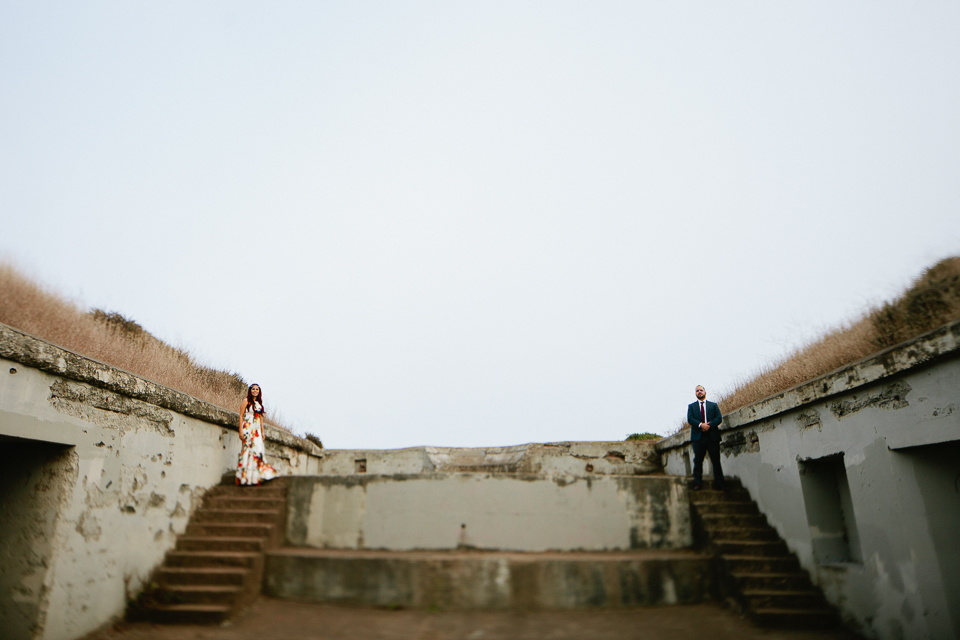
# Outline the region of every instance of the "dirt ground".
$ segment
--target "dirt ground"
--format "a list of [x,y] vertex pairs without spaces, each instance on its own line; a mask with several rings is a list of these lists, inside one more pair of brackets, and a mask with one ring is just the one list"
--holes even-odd
[[393,610],[298,602],[260,597],[251,607],[223,626],[170,626],[147,624],[122,624],[85,640],[437,640],[702,640],[707,637],[713,640],[855,640],[855,636],[840,632],[787,631],[769,631],[757,628],[747,620],[715,604],[688,605],[624,610],[546,612],[501,612],[489,611],[433,612],[417,610]]

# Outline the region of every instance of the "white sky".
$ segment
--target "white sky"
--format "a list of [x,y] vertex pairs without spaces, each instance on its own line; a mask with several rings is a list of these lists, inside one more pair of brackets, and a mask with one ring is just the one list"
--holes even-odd
[[160,337],[263,386],[265,399],[295,430],[314,432],[333,448],[514,444],[533,441],[622,439],[631,432],[672,432],[698,384],[718,392],[803,341],[898,292],[927,265],[960,250],[960,8],[957,2],[366,2],[0,2],[0,255],[82,305],[120,311]]

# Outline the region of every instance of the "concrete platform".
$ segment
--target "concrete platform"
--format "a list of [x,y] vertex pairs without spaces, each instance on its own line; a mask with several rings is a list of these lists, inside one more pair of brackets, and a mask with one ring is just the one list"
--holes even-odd
[[260,597],[227,625],[213,627],[121,623],[83,640],[466,640],[706,640],[863,640],[857,636],[839,631],[762,629],[716,603],[625,609],[591,609],[571,611],[436,611],[425,609],[399,609],[302,602]]
[[328,550],[284,548],[266,553],[263,592],[268,596],[316,602],[453,610],[569,610],[599,608],[625,608],[665,604],[690,604],[706,601],[715,590],[715,568],[710,557],[690,551],[575,552],[527,553],[459,551],[412,551]]

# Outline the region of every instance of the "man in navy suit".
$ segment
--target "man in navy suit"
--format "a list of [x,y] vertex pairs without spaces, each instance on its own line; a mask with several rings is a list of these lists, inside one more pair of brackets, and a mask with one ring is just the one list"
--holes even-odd
[[722,416],[719,407],[716,403],[706,400],[706,393],[703,386],[698,385],[695,390],[697,401],[688,405],[687,421],[691,428],[690,440],[694,451],[694,479],[693,490],[700,490],[702,486],[703,460],[706,453],[709,452],[713,470],[713,489],[724,490],[724,480],[720,456],[720,445],[721,439],[718,426],[722,423]]

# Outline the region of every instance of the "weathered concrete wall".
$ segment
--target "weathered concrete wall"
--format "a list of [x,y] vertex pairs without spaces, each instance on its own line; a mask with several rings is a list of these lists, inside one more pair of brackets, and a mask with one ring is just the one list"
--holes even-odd
[[[234,469],[240,446],[236,427],[238,415],[0,325],[0,443],[4,448],[4,467],[0,479],[0,620],[4,638],[73,639],[122,616],[128,597],[137,594],[182,530],[204,491]],[[320,452],[313,444],[272,428],[267,435],[267,460],[285,474],[317,473]]]
[[279,549],[267,553],[264,592],[274,597],[375,606],[456,609],[548,609],[613,608],[694,603],[709,599],[716,588],[714,568],[710,557],[687,551],[604,553],[549,553],[545,554],[458,552],[352,552],[299,549]]
[[[850,626],[870,638],[960,638],[960,547],[955,540],[960,529],[960,321],[725,417],[722,427],[724,473],[740,478],[760,507]],[[659,443],[667,472],[687,476],[692,455],[683,433]]]
[[530,475],[588,477],[600,475],[641,475],[661,472],[660,457],[652,441],[612,442],[567,442],[540,444],[536,443],[505,447],[465,448],[433,447],[426,446],[392,450],[325,450],[319,473],[326,475],[347,475],[365,473],[381,475],[398,474],[425,474],[459,472],[479,472],[525,474]]
[[685,486],[680,479],[661,476],[599,476],[590,479],[477,473],[452,474],[309,476],[293,478],[288,493],[287,545],[323,548],[404,550],[469,548],[523,551],[569,550],[676,549],[691,546],[690,509]]

